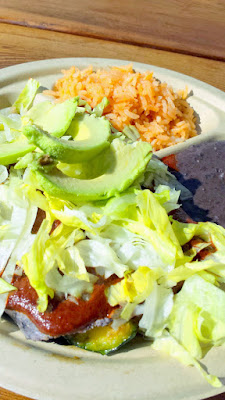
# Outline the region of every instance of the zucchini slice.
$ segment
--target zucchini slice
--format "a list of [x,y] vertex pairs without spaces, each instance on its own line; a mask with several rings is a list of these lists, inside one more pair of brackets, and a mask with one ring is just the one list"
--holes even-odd
[[137,326],[134,322],[130,321],[122,325],[115,331],[111,326],[111,324],[103,327],[96,327],[91,329],[84,333],[79,333],[72,335],[66,337],[69,343],[78,347],[91,351],[101,353],[102,355],[106,355],[118,349],[126,343],[131,340],[136,336],[137,330]]

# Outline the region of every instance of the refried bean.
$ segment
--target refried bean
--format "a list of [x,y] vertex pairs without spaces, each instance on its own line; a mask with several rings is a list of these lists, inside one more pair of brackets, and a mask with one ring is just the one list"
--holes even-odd
[[205,142],[197,145],[191,146],[175,155],[164,158],[163,161],[174,171],[172,171],[179,181],[190,190],[193,195],[193,199],[184,201],[182,203],[183,210],[196,222],[205,221],[211,221],[223,226],[225,229],[225,165],[225,141],[213,141],[211,142]]

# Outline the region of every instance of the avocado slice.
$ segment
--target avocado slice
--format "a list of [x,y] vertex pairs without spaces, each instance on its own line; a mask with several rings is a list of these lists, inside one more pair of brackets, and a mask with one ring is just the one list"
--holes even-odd
[[0,147],[0,164],[3,165],[7,165],[16,163],[20,157],[22,157],[28,153],[34,150],[37,147],[26,142],[11,142],[13,143],[1,144]]
[[93,115],[83,114],[81,115],[77,115],[72,122],[73,129],[72,133],[76,140],[65,140],[54,137],[33,125],[31,126],[28,125],[23,128],[23,133],[28,139],[30,143],[33,143],[41,149],[42,149],[44,153],[48,154],[55,159],[66,163],[71,164],[87,161],[93,158],[102,151],[102,150],[110,145],[108,139],[111,134],[110,124],[109,121],[104,118],[98,118]]
[[55,168],[48,173],[43,172],[38,169],[33,168],[38,183],[45,192],[53,196],[73,202],[107,199],[123,191],[131,185],[134,181],[144,170],[151,157],[151,145],[148,143],[139,141],[128,145],[119,139],[115,139],[104,153],[105,154],[98,156],[103,158],[103,164],[107,159],[107,167],[103,173],[93,179],[80,179],[68,177]]
[[78,103],[78,99],[76,96],[75,98],[67,100],[62,103],[55,104],[49,101],[39,103],[34,106],[26,113],[26,117],[27,117],[36,125],[37,125],[45,131],[54,136],[59,137],[63,136],[69,127],[74,116],[77,108]]

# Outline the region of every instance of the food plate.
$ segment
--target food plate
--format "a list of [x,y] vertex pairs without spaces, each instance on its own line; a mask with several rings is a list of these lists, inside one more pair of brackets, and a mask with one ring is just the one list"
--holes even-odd
[[[106,357],[70,346],[63,346],[53,343],[48,343],[27,341],[14,325],[7,320],[2,320],[0,324],[1,355],[0,372],[0,386],[35,399],[46,400],[76,399],[81,400],[91,399],[96,400],[130,400],[135,399],[150,400],[193,400],[202,399],[224,391],[224,387],[215,389],[205,382],[196,370],[190,367],[185,367],[176,361],[152,350],[148,341],[137,340],[125,348],[110,356]],[[217,89],[190,77],[171,71],[145,64],[133,63],[134,69],[141,72],[148,70],[153,71],[156,78],[169,84],[175,89],[183,89],[187,85],[191,94],[188,100],[196,112],[199,136],[189,139],[185,144],[179,144],[157,152],[158,156],[162,157],[179,151],[185,147],[204,141],[225,139],[225,94]],[[125,61],[91,58],[67,58],[34,62],[11,67],[0,70],[0,108],[11,105],[29,77],[38,79],[43,86],[50,88],[56,79],[60,77],[60,70],[70,68],[73,64],[80,68],[84,68],[91,64],[96,68],[117,65],[124,65]],[[225,365],[224,361],[225,349],[219,348],[211,350],[203,361],[211,373],[216,374],[225,385]]]

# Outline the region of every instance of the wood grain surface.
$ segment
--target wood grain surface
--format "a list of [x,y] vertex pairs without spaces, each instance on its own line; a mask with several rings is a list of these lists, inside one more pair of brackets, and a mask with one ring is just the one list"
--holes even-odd
[[[5,389],[1,388],[0,389],[0,400],[33,400],[33,399],[23,396],[19,395]],[[224,400],[225,398],[225,393],[222,393],[222,394],[205,399],[206,400]],[[142,399],[138,399],[136,400],[140,400]],[[75,399],[70,399],[73,400]]]
[[0,0],[0,20],[21,25],[75,34],[77,35],[93,37],[134,44],[189,54],[193,54],[216,59],[225,60],[225,0],[220,0],[159,0],[84,0],[80,1],[76,0],[57,0],[51,1],[41,0],[37,1],[23,0]]
[[19,395],[5,389],[1,388],[0,389],[0,400],[29,400],[31,399],[24,396]]
[[225,91],[225,63],[217,61],[159,50],[124,44],[111,42],[102,40],[60,33],[5,24],[0,24],[0,67],[4,67],[20,63],[42,59],[65,57],[92,57],[115,58],[146,63],[151,64],[170,69],[189,75],[202,80]]
[[[0,23],[0,68],[20,63],[42,59],[65,57],[93,57],[116,58],[133,61],[137,61],[155,65],[175,70],[202,80],[219,88],[225,91],[225,63],[223,62],[166,51],[126,44],[74,35],[49,31],[44,29],[36,29],[8,24]],[[0,388],[0,400],[29,400],[27,397],[21,396]],[[225,394],[221,394],[210,398],[210,400],[225,400]],[[14,3],[14,0],[10,0],[10,5]],[[207,1],[202,0],[202,3],[208,4]],[[20,0],[20,4],[24,3],[24,0]],[[215,1],[215,5],[220,3]],[[0,0],[0,4],[4,3]]]

